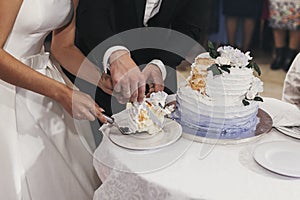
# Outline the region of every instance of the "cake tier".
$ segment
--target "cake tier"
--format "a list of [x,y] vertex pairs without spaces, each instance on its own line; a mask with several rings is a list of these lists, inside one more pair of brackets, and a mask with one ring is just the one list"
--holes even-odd
[[[259,120],[257,117],[258,107],[258,102],[254,101],[260,98],[255,99],[256,95],[262,91],[262,84],[260,80],[253,75],[253,69],[248,67],[251,59],[249,52],[245,53],[231,47],[223,47],[216,50],[220,53],[215,59],[211,58],[209,53],[200,54],[195,60],[191,67],[191,73],[186,82],[177,92],[177,109],[173,116],[182,126],[184,132],[204,137],[215,138],[244,138],[253,135]],[[244,103],[250,104],[245,107]]]
[[250,88],[253,82],[254,78],[252,69],[245,67],[239,68],[241,67],[233,67],[229,68],[230,72],[222,71],[222,74],[214,76],[211,70],[206,71],[212,64],[206,60],[213,61],[210,57],[208,53],[203,53],[198,56],[192,66],[191,76],[187,80],[191,80],[199,74],[203,77],[205,77],[205,94],[215,101],[219,101],[221,102],[225,100],[227,104],[228,103],[233,103],[242,101],[244,99],[245,95]]
[[224,96],[233,100],[240,101],[243,97],[244,99],[245,95],[251,86],[251,84],[253,81],[253,73],[252,69],[246,68],[238,69],[240,68],[230,68],[230,74],[226,72],[223,72],[223,74],[218,76],[213,76],[213,75],[210,70],[209,72],[206,79],[206,85],[207,95],[211,97],[211,98],[224,99]]
[[241,99],[237,100],[229,95],[223,96],[223,99],[220,98],[214,99],[205,95],[201,94],[197,91],[192,89],[188,86],[179,88],[177,92],[176,100],[178,105],[177,104],[177,109],[185,109],[193,111],[197,113],[204,113],[208,116],[213,116],[217,118],[236,119],[234,118],[244,117],[253,114],[257,109],[258,103],[252,100],[249,106],[244,106]]
[[228,101],[231,103],[221,103],[218,101],[213,101],[210,97],[203,95],[187,86],[188,87],[181,87],[177,93],[177,109],[173,116],[182,126],[184,132],[204,137],[217,138],[242,138],[254,133],[258,120],[257,116],[258,106],[258,102],[252,101],[249,106],[245,106],[240,102],[242,101],[236,102]]
[[240,139],[252,137],[255,135],[256,125],[258,124],[259,120],[255,117],[248,128],[242,127],[244,126],[234,128],[230,125],[227,125],[232,128],[227,128],[227,129],[220,126],[220,128],[216,128],[200,126],[196,126],[187,122],[176,120],[177,122],[181,124],[183,132],[189,134],[197,136],[210,138],[217,139]]

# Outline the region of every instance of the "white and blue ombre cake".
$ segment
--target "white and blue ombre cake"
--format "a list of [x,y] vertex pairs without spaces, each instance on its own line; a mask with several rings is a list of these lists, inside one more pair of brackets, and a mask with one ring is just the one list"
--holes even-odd
[[211,57],[211,53],[200,54],[195,60],[191,67],[191,71],[190,75],[185,82],[181,84],[176,96],[177,104],[177,108],[173,116],[182,126],[184,132],[203,137],[216,138],[236,139],[249,137],[255,133],[256,126],[259,120],[257,117],[258,109],[258,101],[263,101],[258,95],[263,89],[261,80],[254,76],[254,68],[260,75],[260,70],[256,64],[251,62],[251,58],[248,52],[244,54],[240,50],[228,46],[220,47],[215,53],[214,58]]

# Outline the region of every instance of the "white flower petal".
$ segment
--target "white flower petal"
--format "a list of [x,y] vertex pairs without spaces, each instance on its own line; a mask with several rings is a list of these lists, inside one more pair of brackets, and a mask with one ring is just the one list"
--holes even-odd
[[250,91],[247,92],[246,97],[247,99],[252,100],[255,98],[256,94],[256,93],[250,90]]

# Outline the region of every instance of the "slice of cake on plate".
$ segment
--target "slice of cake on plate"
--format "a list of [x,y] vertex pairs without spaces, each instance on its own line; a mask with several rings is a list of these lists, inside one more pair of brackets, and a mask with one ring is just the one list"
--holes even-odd
[[131,104],[128,109],[129,109],[128,114],[129,112],[128,121],[129,127],[132,132],[143,132],[145,131],[149,133],[149,134],[153,134],[161,131],[163,128],[165,120],[165,116],[171,113],[171,108],[165,106],[166,99],[168,95],[164,92],[159,92],[155,93],[151,93],[150,98],[146,99],[141,103],[135,103]]

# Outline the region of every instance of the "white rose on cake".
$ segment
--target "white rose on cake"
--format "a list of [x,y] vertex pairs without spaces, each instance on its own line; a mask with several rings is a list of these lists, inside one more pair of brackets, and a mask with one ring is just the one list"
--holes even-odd
[[252,81],[251,86],[249,90],[246,94],[246,98],[250,100],[253,100],[256,96],[257,95],[262,92],[263,92],[263,83],[259,78],[255,77],[253,79],[253,83]]
[[216,58],[215,63],[219,65],[219,66],[226,65],[230,65],[231,63],[230,59],[226,57],[224,57],[220,56]]
[[[219,61],[230,61],[230,63],[225,65],[228,65],[236,67],[244,67],[248,65],[250,60],[252,60],[252,57],[250,56],[250,52],[243,53],[238,49],[236,49],[230,46],[225,46],[223,47],[219,47],[216,51],[220,53],[220,56],[221,58],[218,59],[217,57],[216,63]],[[221,64],[223,65],[225,64]]]

